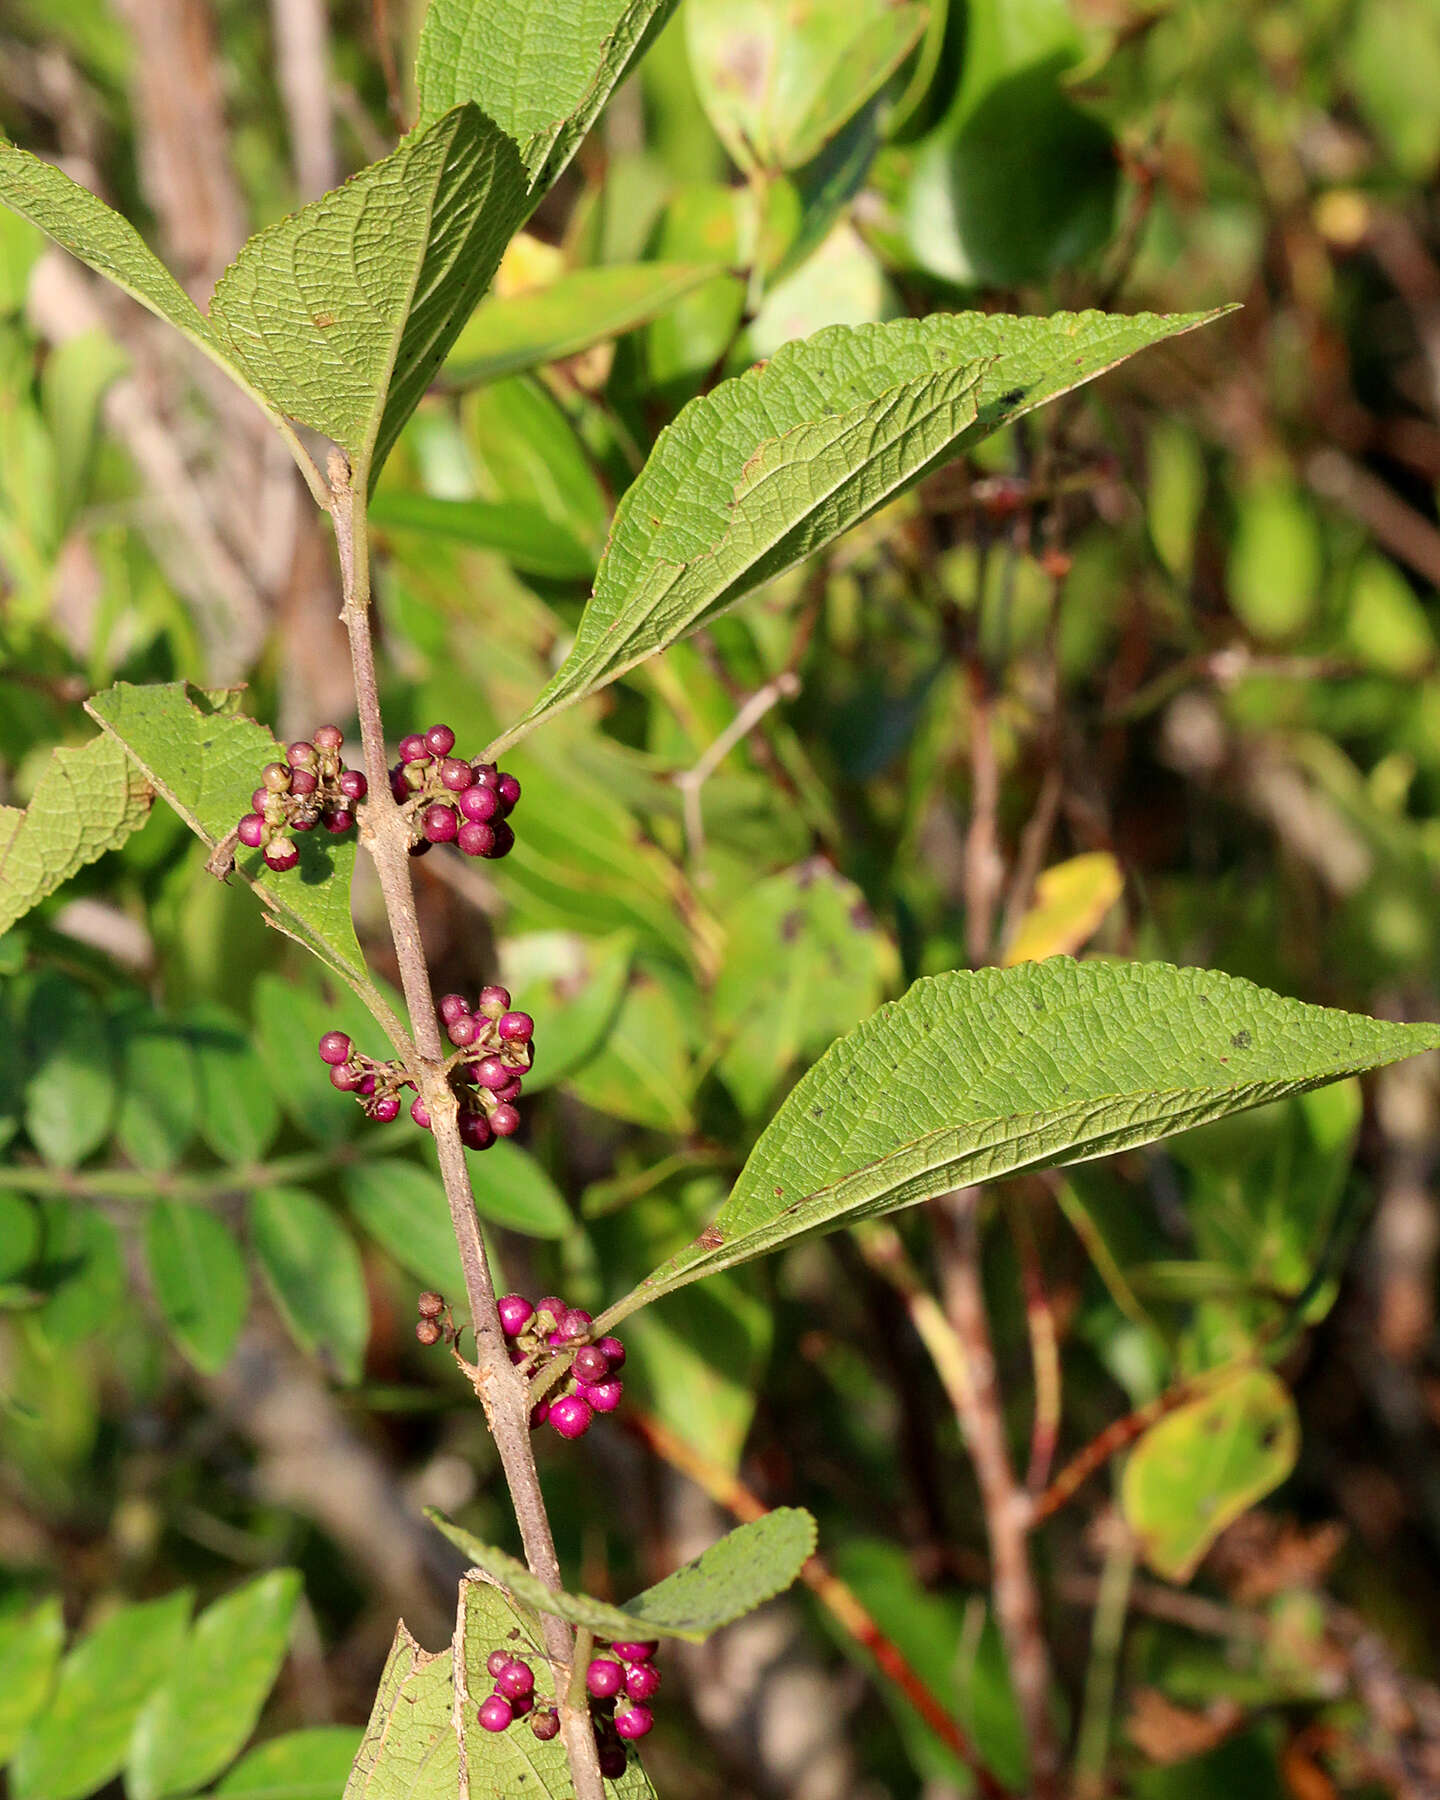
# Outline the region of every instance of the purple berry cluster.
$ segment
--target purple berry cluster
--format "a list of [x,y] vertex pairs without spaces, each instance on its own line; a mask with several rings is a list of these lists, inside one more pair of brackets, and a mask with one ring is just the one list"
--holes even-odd
[[332,834],[344,833],[355,824],[354,808],[368,793],[364,773],[346,768],[339,754],[344,736],[336,725],[323,725],[315,731],[311,740],[292,743],[286,751],[286,763],[268,763],[251,798],[252,810],[240,819],[235,831],[242,846],[262,850],[266,864],[277,873],[293,869],[299,861],[299,852],[289,832],[308,832],[321,823]]
[[[471,1149],[482,1150],[517,1131],[522,1119],[514,1103],[521,1094],[523,1076],[534,1060],[534,1020],[526,1013],[512,1010],[509,990],[494,985],[483,988],[474,1006],[460,994],[446,994],[439,1003],[440,1020],[455,1050],[445,1068],[460,1103],[458,1126],[462,1141]],[[399,1061],[380,1061],[360,1053],[346,1034],[334,1029],[320,1037],[319,1057],[330,1067],[330,1083],[340,1091],[354,1093],[369,1117],[386,1124],[400,1117],[403,1090],[416,1086]],[[412,1121],[423,1129],[431,1129],[429,1109],[418,1094],[408,1107]]]
[[[585,1674],[601,1772],[607,1779],[618,1780],[626,1771],[628,1760],[626,1744],[646,1737],[653,1727],[653,1713],[648,1703],[658,1690],[661,1677],[651,1662],[657,1644],[636,1642],[600,1646],[604,1653],[591,1660]],[[487,1658],[486,1670],[495,1683],[494,1690],[477,1708],[477,1721],[486,1731],[505,1732],[518,1718],[530,1715],[530,1729],[541,1742],[554,1739],[561,1729],[558,1714],[552,1704],[536,1706],[534,1673],[527,1660],[498,1649]]]
[[469,762],[453,755],[455,732],[446,724],[434,724],[426,732],[409,735],[399,745],[400,761],[390,770],[391,794],[412,818],[412,854],[424,854],[433,844],[454,843],[466,855],[494,860],[509,854],[515,838],[507,819],[520,799],[521,787],[517,778],[487,762]]
[[562,1438],[576,1439],[587,1433],[597,1413],[611,1413],[618,1407],[624,1390],[617,1374],[627,1360],[623,1343],[611,1335],[590,1343],[592,1316],[582,1309],[569,1307],[559,1296],[545,1296],[533,1304],[519,1293],[502,1297],[497,1306],[502,1327],[511,1342],[510,1357],[528,1378],[560,1351],[574,1351],[565,1375],[553,1390],[532,1408],[530,1424],[534,1430],[547,1422]]

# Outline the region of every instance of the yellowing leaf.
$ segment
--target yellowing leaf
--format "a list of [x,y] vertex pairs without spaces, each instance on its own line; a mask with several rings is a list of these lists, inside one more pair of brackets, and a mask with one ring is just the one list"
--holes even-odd
[[1037,879],[1033,903],[1021,920],[1002,960],[1005,967],[1078,951],[1089,940],[1123,890],[1123,875],[1115,858],[1106,851],[1079,855],[1048,869]]

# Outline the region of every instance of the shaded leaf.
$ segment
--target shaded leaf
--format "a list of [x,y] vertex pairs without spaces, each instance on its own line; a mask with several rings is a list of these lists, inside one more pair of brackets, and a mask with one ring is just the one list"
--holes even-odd
[[458,1792],[460,1744],[452,1724],[454,1688],[450,1647],[433,1655],[423,1650],[401,1621],[381,1676],[372,1710],[342,1800],[425,1800]]
[[268,971],[259,977],[254,986],[255,1050],[273,1090],[292,1122],[312,1140],[331,1146],[354,1134],[364,1116],[351,1096],[338,1093],[330,1082],[328,1067],[318,1059],[318,1038],[337,1024],[332,1006],[314,989]]
[[166,1324],[186,1357],[203,1373],[214,1374],[229,1360],[249,1308],[249,1279],[242,1251],[223,1221],[199,1205],[159,1200],[148,1210],[145,1228],[145,1251],[155,1295]]
[[34,1260],[41,1241],[40,1217],[33,1205],[21,1195],[0,1191],[0,1282],[11,1282],[24,1273]]
[[471,101],[517,143],[533,190],[542,190],[556,178],[632,62],[672,10],[677,0],[430,0],[421,33],[415,72],[422,124],[427,124],[462,102]]
[[718,272],[712,265],[648,262],[577,269],[540,289],[486,299],[471,316],[448,355],[443,372],[445,384],[456,389],[477,386],[569,357],[645,324]]
[[38,980],[30,998],[26,1032],[32,1060],[24,1085],[23,1121],[32,1143],[47,1163],[73,1169],[95,1150],[109,1134],[117,1095],[109,1037],[101,1010],[89,992],[57,973],[47,973]]
[[1299,1453],[1300,1427],[1293,1401],[1284,1384],[1268,1369],[1241,1370],[1203,1396],[1175,1409],[1145,1432],[1127,1459],[1121,1483],[1121,1508],[1148,1565],[1168,1581],[1187,1582],[1220,1532],[1289,1476]]
[[196,1070],[187,1033],[142,1005],[123,1013],[115,1023],[121,1083],[115,1134],[127,1157],[143,1169],[162,1171],[172,1169],[181,1158],[196,1129],[199,1100]]
[[684,13],[692,74],[710,122],[741,169],[796,170],[811,161],[883,85],[918,40],[925,26],[928,8],[911,0],[820,0],[800,10],[783,0],[690,0]]
[[573,946],[574,956],[547,981],[548,969],[529,973],[527,963],[517,963],[517,939],[505,945],[505,978],[516,992],[523,994],[525,1008],[535,1018],[535,1060],[524,1081],[527,1095],[557,1083],[589,1060],[600,1049],[616,1017],[627,986],[634,944],[631,934],[621,933],[607,939],[589,943],[560,934],[539,934],[531,943],[558,940],[562,945]]
[[596,558],[565,527],[539,508],[521,503],[437,498],[425,494],[385,491],[377,495],[370,509],[370,523],[379,528],[441,538],[500,553],[519,572],[559,581],[587,580],[594,572]]
[[372,479],[490,278],[525,209],[523,176],[513,142],[472,105],[433,114],[390,155],[362,170],[346,184],[250,239],[216,285],[210,314],[213,333],[277,409],[332,438],[348,451],[360,487]]
[[65,1634],[59,1596],[48,1597],[26,1611],[16,1610],[0,1616],[0,1764],[9,1758],[34,1715],[47,1702]]
[[738,601],[745,593],[818,550],[929,472],[1012,419],[1083,383],[1147,346],[1207,322],[1217,314],[1109,316],[1097,313],[1015,319],[971,313],[824,331],[780,350],[773,359],[691,402],[661,435],[644,469],[620,503],[590,601],[567,660],[523,719],[496,742],[497,750]]
[[193,1009],[186,1017],[196,1061],[200,1103],[199,1130],[206,1145],[218,1157],[231,1164],[251,1163],[262,1156],[273,1140],[280,1123],[280,1104],[247,1030],[234,1015],[219,1006],[207,1005]]
[[9,929],[20,917],[83,867],[124,842],[147,818],[152,796],[142,774],[113,740],[102,736],[79,748],[59,747],[52,752],[26,809],[0,805],[0,933]]
[[190,1595],[182,1591],[154,1601],[123,1607],[88,1634],[65,1658],[50,1702],[31,1725],[17,1751],[9,1774],[14,1800],[71,1800],[100,1788],[122,1769],[134,1724],[150,1693],[172,1673],[190,1618]]
[[830,1229],[1020,1169],[1058,1166],[1127,1148],[1440,1045],[1440,1026],[1393,1024],[1288,1000],[1221,973],[1163,965],[1078,964],[1058,958],[1009,970],[962,971],[923,979],[831,1049],[794,1088],[754,1149],[727,1203],[704,1233],[603,1316],[606,1324],[704,1274],[747,1261],[813,1231]]
[[124,350],[103,330],[90,328],[52,346],[41,374],[41,407],[54,451],[59,532],[66,531],[87,495],[100,423],[101,405],[111,384],[131,366]]
[[47,1198],[40,1203],[43,1233],[40,1260],[33,1276],[36,1286],[50,1293],[37,1318],[42,1329],[53,1345],[83,1340],[111,1325],[127,1289],[118,1229],[98,1207]]
[[687,1018],[670,987],[644,974],[631,982],[598,1052],[568,1077],[567,1085],[584,1103],[608,1115],[665,1132],[680,1134],[691,1129],[694,1079],[689,1050]]
[[362,1226],[406,1271],[427,1286],[450,1296],[461,1296],[466,1290],[445,1192],[436,1174],[407,1158],[386,1158],[358,1164],[345,1170],[343,1180],[347,1203]]
[[[179,682],[140,687],[121,682],[88,701],[86,709],[125,749],[136,767],[211,849],[249,812],[250,796],[266,763],[283,758],[282,748],[266,728],[233,710],[238,696],[216,697]],[[356,850],[353,836],[339,841],[321,830],[298,836],[299,866],[283,875],[267,869],[260,851],[243,852],[236,865],[277,924],[350,981],[365,981],[365,969],[351,920],[349,894]]]
[[501,1139],[482,1152],[470,1153],[471,1184],[480,1217],[530,1236],[552,1239],[564,1238],[573,1222],[561,1193],[541,1164],[518,1144]]
[[296,1341],[347,1381],[358,1380],[369,1335],[369,1308],[360,1256],[352,1239],[332,1210],[303,1188],[276,1187],[259,1190],[252,1198],[249,1212],[251,1244],[278,1307]]
[[212,1778],[232,1760],[251,1734],[286,1654],[292,1617],[300,1592],[300,1577],[292,1570],[276,1570],[261,1576],[210,1605],[193,1625],[173,1675],[152,1695],[138,1718],[127,1756],[125,1776],[129,1800],[163,1800],[164,1796],[189,1792]]
[[214,1791],[233,1800],[335,1800],[343,1791],[359,1747],[361,1732],[354,1726],[327,1726],[291,1731],[271,1739],[250,1752],[225,1775]]
[[644,1310],[627,1325],[625,1378],[627,1397],[634,1399],[709,1462],[736,1474],[756,1406],[758,1384],[774,1333],[770,1308],[736,1276],[722,1275],[673,1297],[664,1307]]
[[815,1520],[802,1508],[779,1508],[733,1530],[692,1561],[620,1608],[588,1596],[553,1592],[530,1573],[524,1564],[452,1523],[434,1508],[425,1508],[426,1516],[480,1568],[526,1605],[589,1628],[610,1639],[635,1640],[666,1636],[699,1643],[718,1629],[756,1609],[789,1587],[816,1546]]

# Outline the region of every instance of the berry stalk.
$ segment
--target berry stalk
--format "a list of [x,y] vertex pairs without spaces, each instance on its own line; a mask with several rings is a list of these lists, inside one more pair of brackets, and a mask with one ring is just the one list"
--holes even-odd
[[[368,790],[359,812],[361,839],[375,862],[417,1052],[416,1085],[429,1120],[459,1251],[476,1342],[474,1383],[500,1456],[530,1572],[552,1589],[561,1589],[558,1557],[533,1455],[526,1385],[511,1365],[459,1130],[459,1105],[445,1072],[446,1061],[412,887],[409,817],[395,801],[390,785],[370,618],[371,594],[365,496],[352,485],[349,463],[338,450],[329,461],[330,499],[342,580],[342,617],[349,639]],[[588,1713],[563,1705],[561,1727],[578,1800],[604,1800],[603,1778]],[[574,1636],[564,1621],[547,1614],[542,1622],[557,1695],[568,1693]]]

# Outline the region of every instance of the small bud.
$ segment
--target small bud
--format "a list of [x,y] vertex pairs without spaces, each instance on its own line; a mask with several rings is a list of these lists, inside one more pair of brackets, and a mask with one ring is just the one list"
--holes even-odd
[[440,1324],[434,1318],[422,1318],[417,1321],[415,1329],[416,1338],[422,1346],[431,1347],[438,1343],[442,1334]]
[[445,1308],[445,1302],[442,1294],[428,1289],[419,1296],[417,1304],[419,1314],[423,1318],[438,1318]]

